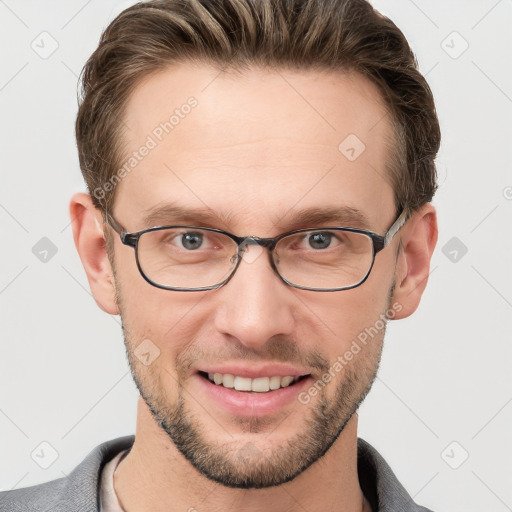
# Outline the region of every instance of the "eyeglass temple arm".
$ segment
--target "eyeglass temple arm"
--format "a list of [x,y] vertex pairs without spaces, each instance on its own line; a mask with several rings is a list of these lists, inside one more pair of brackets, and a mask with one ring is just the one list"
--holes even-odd
[[121,235],[127,233],[126,229],[115,220],[113,216],[111,216],[106,210],[105,215],[105,220],[115,231]]
[[383,242],[383,246],[386,247],[390,243],[392,239],[405,223],[409,216],[409,212],[406,207],[385,234]]

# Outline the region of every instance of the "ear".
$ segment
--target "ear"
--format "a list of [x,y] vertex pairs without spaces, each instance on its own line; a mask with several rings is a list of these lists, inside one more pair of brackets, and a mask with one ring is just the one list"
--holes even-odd
[[91,291],[96,302],[101,309],[107,313],[115,315],[120,313],[115,299],[115,286],[112,268],[108,259],[103,228],[103,221],[101,213],[94,205],[89,195],[84,193],[78,193],[72,196],[69,208],[72,224],[74,242],[86,273]]
[[412,314],[417,308],[427,283],[430,270],[430,262],[438,237],[438,232],[436,211],[431,203],[427,203],[414,213],[401,230],[402,249],[398,257],[395,278],[395,290],[393,296],[393,302],[397,302],[402,305],[402,309],[395,315],[394,319],[405,318]]

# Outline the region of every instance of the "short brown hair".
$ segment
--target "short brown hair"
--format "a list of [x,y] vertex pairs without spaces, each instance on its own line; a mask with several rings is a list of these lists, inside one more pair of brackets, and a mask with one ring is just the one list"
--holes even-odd
[[356,71],[368,78],[379,88],[394,128],[394,142],[387,166],[394,191],[397,211],[407,207],[411,212],[432,199],[437,187],[435,159],[440,143],[440,130],[432,93],[423,75],[419,72],[416,59],[405,37],[392,21],[378,13],[366,0],[153,0],[138,3],[119,14],[102,34],[98,47],[88,60],[82,72],[82,94],[76,122],[76,136],[81,170],[95,206],[104,212],[113,208],[115,187],[99,196],[94,192],[112,179],[122,160],[122,121],[128,97],[142,78],[173,63],[190,61],[207,62],[220,68],[243,69],[252,65],[276,69]]

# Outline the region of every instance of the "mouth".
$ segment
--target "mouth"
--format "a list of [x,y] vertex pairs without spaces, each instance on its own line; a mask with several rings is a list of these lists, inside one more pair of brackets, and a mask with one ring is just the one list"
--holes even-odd
[[270,393],[279,389],[292,387],[297,385],[301,381],[309,377],[311,374],[295,376],[278,376],[253,378],[238,376],[230,374],[213,373],[209,373],[202,371],[197,372],[201,377],[218,386],[236,391],[253,394]]

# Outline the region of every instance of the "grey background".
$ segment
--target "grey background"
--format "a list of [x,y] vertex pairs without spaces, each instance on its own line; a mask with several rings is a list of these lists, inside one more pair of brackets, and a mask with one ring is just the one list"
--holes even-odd
[[[375,1],[374,6],[393,19],[406,35],[435,94],[444,140],[438,161],[440,188],[434,203],[438,209],[440,232],[429,284],[418,312],[410,318],[389,324],[380,375],[360,412],[360,434],[381,452],[415,500],[437,511],[512,511],[512,402],[510,326],[512,305],[510,224],[512,205],[511,145],[512,83],[511,1]],[[97,1],[44,2],[0,0],[0,152],[1,169],[0,216],[2,238],[0,288],[1,355],[0,360],[0,490],[24,487],[66,475],[100,442],[134,432],[137,394],[126,363],[119,319],[102,313],[91,297],[85,275],[72,241],[67,208],[71,193],[85,189],[79,170],[73,132],[78,74],[109,21],[131,2]]]

